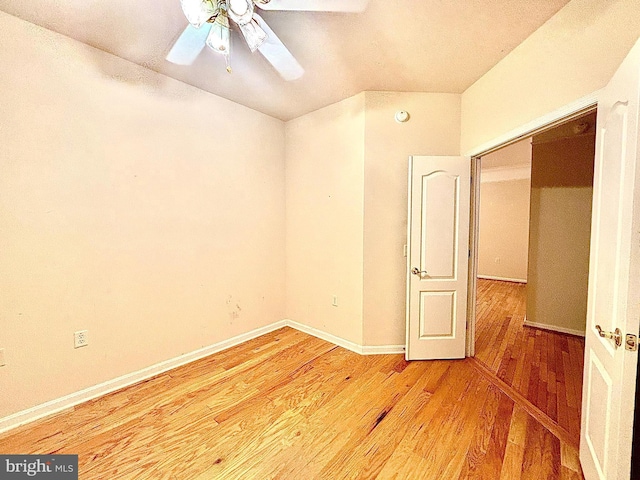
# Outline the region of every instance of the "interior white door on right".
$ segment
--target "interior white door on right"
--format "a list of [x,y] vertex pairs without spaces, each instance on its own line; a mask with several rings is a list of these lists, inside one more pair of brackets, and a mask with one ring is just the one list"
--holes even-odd
[[[625,349],[625,334],[638,335],[640,324],[640,186],[638,163],[640,76],[640,40],[631,51],[599,98],[598,106],[589,287],[585,341],[585,354],[580,451],[581,463],[586,480],[630,480],[631,454],[638,352]],[[617,332],[620,345],[616,345]]]

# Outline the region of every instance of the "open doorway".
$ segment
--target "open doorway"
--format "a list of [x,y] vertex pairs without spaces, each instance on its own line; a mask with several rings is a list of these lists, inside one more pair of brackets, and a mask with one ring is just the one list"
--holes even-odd
[[484,156],[479,161],[480,169],[477,248],[475,355],[494,375],[521,394],[528,402],[569,434],[577,443],[579,439],[588,277],[593,169],[595,150],[595,111],[539,133]]

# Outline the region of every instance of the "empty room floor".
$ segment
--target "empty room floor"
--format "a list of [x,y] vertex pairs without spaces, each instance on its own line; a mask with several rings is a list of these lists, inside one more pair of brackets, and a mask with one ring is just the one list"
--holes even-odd
[[513,388],[567,432],[577,445],[579,439],[584,348],[584,338],[576,336],[523,326],[526,310],[526,286],[522,284],[492,280],[478,279],[476,338],[476,358],[500,379]]
[[555,436],[490,381],[471,360],[406,362],[401,355],[362,356],[290,328],[284,328],[58,414],[0,435],[0,453],[59,453],[78,454],[81,479],[312,479],[374,478],[437,479],[477,478],[484,479],[582,479],[576,448]]

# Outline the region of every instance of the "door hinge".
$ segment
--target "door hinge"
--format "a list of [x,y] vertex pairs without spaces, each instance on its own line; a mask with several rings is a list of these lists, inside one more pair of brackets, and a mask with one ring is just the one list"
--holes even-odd
[[626,334],[625,341],[625,349],[629,351],[637,351],[638,349],[638,343],[637,336],[633,334]]

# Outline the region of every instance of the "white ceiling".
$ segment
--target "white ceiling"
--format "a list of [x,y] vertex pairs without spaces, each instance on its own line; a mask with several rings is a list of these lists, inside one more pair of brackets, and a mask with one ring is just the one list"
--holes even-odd
[[187,24],[177,0],[0,0],[1,10],[60,33],[151,69],[283,120],[291,119],[366,90],[438,92],[461,93],[566,4],[570,0],[371,0],[363,13],[262,12],[262,16],[304,67],[306,75],[293,82],[284,82],[259,53],[252,54],[237,32],[232,35],[231,74],[227,74],[222,56],[205,49],[193,65],[186,67],[171,64],[163,59],[174,41]]

